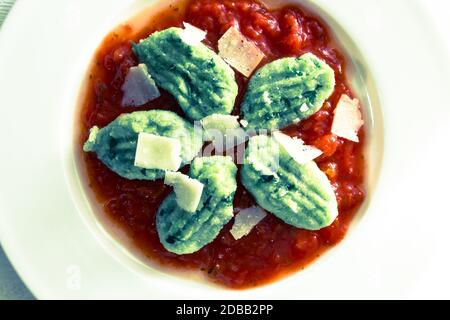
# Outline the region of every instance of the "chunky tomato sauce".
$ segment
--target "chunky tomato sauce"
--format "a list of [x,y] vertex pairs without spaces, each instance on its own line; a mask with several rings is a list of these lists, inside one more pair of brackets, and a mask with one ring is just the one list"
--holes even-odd
[[[155,224],[155,215],[158,207],[171,190],[160,181],[131,181],[120,177],[101,163],[93,153],[84,153],[80,150],[90,185],[107,216],[126,232],[140,252],[156,263],[168,267],[185,270],[200,271],[215,283],[234,288],[248,288],[264,284],[298,270],[302,269],[328,249],[342,240],[355,213],[364,200],[364,132],[359,133],[362,141],[358,144],[330,135],[333,111],[342,93],[352,96],[344,72],[346,66],[344,57],[326,25],[318,17],[300,6],[289,6],[271,11],[255,0],[194,0],[174,5],[147,19],[145,26],[137,30],[131,25],[123,25],[106,37],[98,51],[89,74],[87,95],[81,107],[80,148],[88,135],[89,128],[95,125],[102,127],[114,120],[121,113],[153,109],[167,109],[183,115],[174,98],[164,91],[160,98],[139,108],[123,108],[120,103],[122,96],[121,88],[128,69],[138,63],[131,49],[130,41],[137,41],[156,31],[172,26],[182,26],[182,22],[186,21],[208,32],[206,44],[216,50],[219,37],[234,24],[266,54],[263,64],[282,57],[300,55],[305,52],[312,52],[325,60],[335,71],[337,84],[333,95],[319,112],[309,119],[285,129],[289,135],[301,137],[307,143],[319,147],[324,153],[317,161],[320,168],[327,174],[335,190],[339,207],[339,216],[332,226],[316,232],[297,229],[286,224],[270,214],[252,230],[251,234],[236,242],[229,232],[232,222],[224,228],[214,242],[193,254],[180,256],[167,252],[159,241]],[[234,200],[235,208],[246,208],[256,204],[251,195],[240,185]],[[240,92],[234,113],[239,115],[239,106],[247,85],[248,80],[236,72]]]

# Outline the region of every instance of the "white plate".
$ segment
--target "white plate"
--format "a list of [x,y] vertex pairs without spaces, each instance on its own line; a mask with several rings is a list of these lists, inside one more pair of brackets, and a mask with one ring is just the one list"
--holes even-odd
[[[2,148],[0,167],[0,241],[24,281],[38,298],[255,298],[367,298],[448,297],[450,259],[448,254],[450,211],[448,204],[450,108],[446,91],[450,88],[448,57],[436,39],[434,31],[419,5],[413,0],[368,0],[314,1],[338,22],[357,44],[374,75],[381,102],[384,124],[384,162],[378,187],[371,195],[371,205],[343,243],[305,271],[269,286],[240,292],[216,288],[166,275],[136,262],[103,232],[95,220],[80,190],[73,161],[71,128],[77,94],[89,59],[105,34],[117,23],[124,20],[151,1],[97,0],[45,1],[18,1],[0,32],[0,107],[2,118],[0,133]],[[379,144],[383,136],[376,136]]]

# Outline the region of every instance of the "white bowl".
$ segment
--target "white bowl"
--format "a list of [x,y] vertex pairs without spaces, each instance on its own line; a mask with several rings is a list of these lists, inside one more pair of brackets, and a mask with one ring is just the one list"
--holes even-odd
[[[343,242],[306,270],[267,286],[245,291],[233,291],[170,275],[150,267],[141,261],[106,231],[88,198],[76,160],[73,135],[74,116],[80,87],[92,55],[102,39],[116,24],[127,20],[152,2],[143,0],[49,1],[18,2],[0,33],[0,100],[4,122],[0,129],[3,145],[0,188],[0,233],[2,245],[21,276],[38,298],[258,298],[351,298],[420,296],[436,281],[447,280],[438,271],[449,265],[448,255],[438,251],[442,247],[445,226],[450,220],[444,213],[447,171],[441,170],[438,159],[449,154],[442,146],[450,116],[450,109],[444,107],[445,90],[449,80],[441,76],[448,66],[446,56],[433,37],[433,31],[418,5],[412,0],[370,1],[345,0],[337,1],[315,0],[312,5],[325,16],[352,57],[353,85],[366,108],[366,117],[369,121],[369,199],[351,231]],[[383,149],[385,158],[378,187],[374,188],[378,179]]]

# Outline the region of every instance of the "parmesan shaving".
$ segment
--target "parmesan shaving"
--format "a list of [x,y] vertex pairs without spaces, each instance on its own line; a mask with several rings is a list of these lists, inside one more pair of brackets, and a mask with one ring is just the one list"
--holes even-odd
[[238,120],[239,116],[226,115],[218,114],[214,114],[204,118],[200,121],[204,130],[205,130],[208,139],[212,141],[211,137],[214,137],[214,132],[218,132],[222,134],[226,134],[227,130],[241,128]]
[[352,99],[346,95],[342,95],[338,103],[334,113],[334,118],[332,126],[331,132],[337,136],[341,137],[354,142],[359,142],[358,133],[360,129],[364,123],[360,109],[359,99]]
[[235,217],[233,226],[230,232],[235,239],[238,240],[248,235],[256,225],[262,221],[266,216],[266,212],[259,207],[254,206],[249,208],[241,210]]
[[188,23],[184,22],[183,21],[184,28],[181,34],[180,33],[180,38],[187,44],[193,46],[195,46],[199,44],[205,39],[207,32],[204,31]]
[[200,180],[193,179],[179,172],[171,172],[166,172],[164,183],[167,185],[173,186],[176,197],[177,204],[184,210],[192,213],[196,211],[199,205],[204,188],[204,184],[199,181]]
[[294,160],[300,164],[304,164],[309,162],[317,158],[323,154],[323,152],[315,147],[304,144],[303,140],[296,138],[292,138],[280,132],[274,132],[273,135],[274,139],[283,147]]
[[214,148],[217,153],[222,153],[246,142],[248,136],[245,130],[241,126],[237,116],[217,114],[213,114],[202,119],[201,123],[205,132],[205,140],[213,142]]
[[123,96],[121,104],[127,107],[134,107],[143,105],[148,102],[160,97],[160,93],[145,64],[140,64],[137,66],[130,68],[128,73],[122,86]]
[[178,139],[170,138],[141,132],[138,136],[138,140],[137,145],[134,165],[138,167],[148,169],[171,170],[175,171],[179,169],[182,163],[181,152],[181,144]]
[[222,153],[235,147],[245,143],[248,138],[246,131],[242,128],[238,128],[234,129],[228,129],[224,135],[220,137],[216,136],[213,140],[213,144],[217,153]]
[[222,36],[218,43],[219,50],[219,54],[227,63],[248,78],[260,63],[264,57],[264,55],[258,47],[246,39],[244,35],[234,26],[229,28],[227,32]]

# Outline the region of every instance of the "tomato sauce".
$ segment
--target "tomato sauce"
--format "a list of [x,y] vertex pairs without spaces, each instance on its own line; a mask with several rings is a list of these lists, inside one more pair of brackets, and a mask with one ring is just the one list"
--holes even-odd
[[[96,54],[89,74],[87,94],[82,103],[80,117],[79,145],[90,186],[108,217],[128,234],[138,250],[152,261],[165,267],[185,270],[200,271],[215,283],[232,288],[250,288],[271,282],[293,272],[300,270],[343,239],[352,220],[365,198],[364,185],[365,172],[364,149],[364,131],[360,132],[360,143],[350,142],[330,134],[334,108],[343,93],[353,96],[345,76],[345,58],[327,26],[319,17],[300,6],[288,6],[275,10],[270,10],[255,0],[195,0],[173,5],[150,18],[144,28],[135,31],[131,25],[122,25],[106,37]],[[319,112],[308,119],[285,129],[285,133],[302,138],[305,142],[316,146],[324,152],[317,162],[330,179],[338,200],[339,216],[332,226],[319,231],[308,231],[291,227],[270,214],[245,237],[236,242],[229,232],[232,222],[224,228],[214,242],[193,254],[179,256],[166,251],[160,243],[155,224],[155,214],[161,202],[172,190],[160,181],[132,181],[120,177],[101,163],[93,153],[83,153],[80,148],[88,136],[89,128],[95,125],[102,127],[114,120],[120,114],[139,110],[164,109],[183,115],[175,99],[163,91],[161,97],[139,108],[123,108],[120,103],[122,96],[121,87],[128,70],[138,62],[131,48],[131,41],[137,41],[158,30],[173,26],[181,26],[184,20],[208,32],[206,44],[216,50],[219,37],[231,26],[238,26],[243,34],[253,41],[267,55],[261,65],[279,58],[311,52],[322,58],[335,70],[336,86],[334,93]],[[255,205],[254,198],[239,184],[234,203],[235,209]],[[233,114],[239,114],[239,106],[247,86],[248,79],[235,72],[240,91]]]

